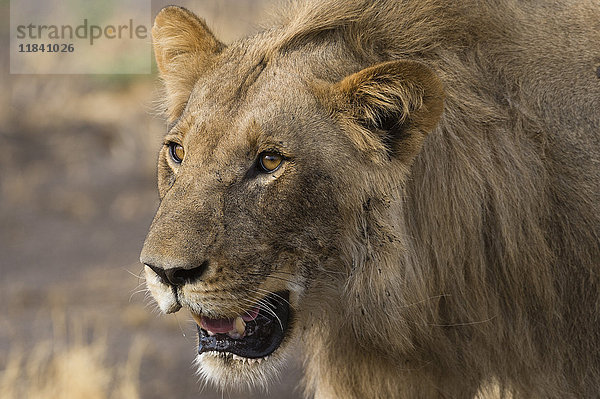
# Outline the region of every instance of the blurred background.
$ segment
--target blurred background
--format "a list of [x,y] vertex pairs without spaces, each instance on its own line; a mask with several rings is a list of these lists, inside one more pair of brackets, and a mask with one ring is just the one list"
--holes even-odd
[[[138,259],[144,238],[158,204],[156,185],[156,157],[167,125],[155,109],[158,84],[155,64],[152,75],[9,75],[9,0],[0,0],[2,61],[0,105],[0,331],[0,398],[282,398],[293,399],[302,396],[296,387],[300,374],[298,362],[293,358],[279,381],[267,392],[220,392],[200,382],[192,365],[196,349],[195,327],[188,314],[160,315],[146,293]],[[152,0],[152,17],[167,4],[183,5],[206,19],[218,38],[227,43],[254,32],[264,23],[274,4],[274,0],[214,0],[174,1]]]

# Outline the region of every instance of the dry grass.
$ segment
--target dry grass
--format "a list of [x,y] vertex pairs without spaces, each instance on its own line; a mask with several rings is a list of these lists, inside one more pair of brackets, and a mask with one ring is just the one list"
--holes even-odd
[[4,399],[21,399],[28,398],[51,399],[139,399],[139,371],[146,344],[142,339],[134,341],[129,350],[127,358],[121,363],[114,365],[109,364],[107,357],[109,350],[105,333],[98,334],[85,328],[79,323],[73,323],[68,339],[49,340],[37,343],[30,349],[12,348],[4,367],[0,372],[0,397]]

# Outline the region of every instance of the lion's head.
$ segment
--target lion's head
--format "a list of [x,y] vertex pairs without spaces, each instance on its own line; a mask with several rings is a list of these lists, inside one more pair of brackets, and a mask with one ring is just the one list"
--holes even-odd
[[[185,9],[173,6],[163,9],[156,18],[153,33],[157,63],[166,88],[166,106],[170,123],[159,158],[159,190],[161,202],[141,253],[149,289],[163,312],[170,313],[183,308],[190,312],[198,324],[200,371],[219,385],[263,383],[269,371],[277,369],[293,341],[328,302],[342,300],[337,291],[349,278],[366,227],[363,217],[367,211],[386,209],[385,199],[407,178],[409,167],[427,133],[435,127],[442,111],[443,94],[440,82],[428,67],[413,61],[397,61],[375,64],[346,57],[345,45],[333,41],[285,49],[293,39],[279,37],[275,30],[225,46],[214,37],[203,21]],[[380,226],[390,235],[381,239],[403,243],[397,226]],[[401,206],[401,199],[386,206]]]

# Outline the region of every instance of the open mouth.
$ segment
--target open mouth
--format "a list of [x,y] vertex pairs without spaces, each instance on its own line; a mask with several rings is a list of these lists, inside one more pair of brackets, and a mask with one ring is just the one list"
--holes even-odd
[[289,292],[280,292],[269,296],[251,310],[233,319],[224,318],[218,319],[211,319],[204,316],[196,317],[199,340],[198,353],[215,352],[227,353],[249,359],[262,359],[273,353],[280,345],[284,338],[288,325],[290,312],[289,303]]

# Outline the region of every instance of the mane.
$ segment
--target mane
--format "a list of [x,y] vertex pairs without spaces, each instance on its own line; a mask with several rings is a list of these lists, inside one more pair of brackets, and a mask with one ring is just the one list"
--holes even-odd
[[[367,0],[352,1],[318,0],[305,1],[291,0],[287,7],[281,7],[287,11],[279,16],[280,34],[270,45],[270,52],[283,52],[295,49],[319,39],[329,34],[340,34],[345,42],[352,45],[357,54],[372,54],[378,57],[391,59],[417,55],[423,56],[440,47],[467,47],[474,39],[476,35],[469,21],[471,17],[481,20],[483,15],[473,16],[469,8],[452,1],[448,2],[437,0],[410,1],[384,0],[377,1]],[[397,39],[402,38],[401,45]]]

